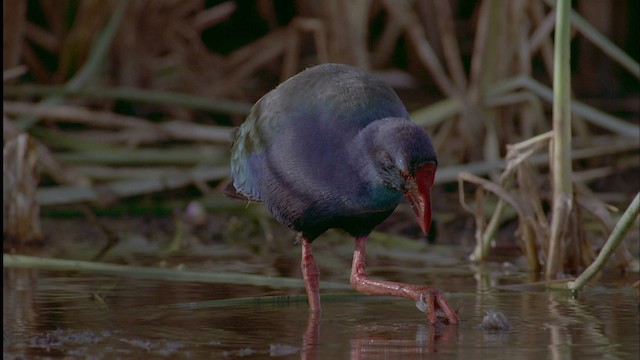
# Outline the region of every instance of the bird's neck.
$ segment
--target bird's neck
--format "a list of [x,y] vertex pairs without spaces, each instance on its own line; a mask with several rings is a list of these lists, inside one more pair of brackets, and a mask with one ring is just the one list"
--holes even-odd
[[381,169],[376,153],[386,146],[386,141],[382,137],[379,128],[385,124],[375,121],[364,128],[353,138],[351,144],[347,147],[348,159],[352,168],[356,169],[358,180],[360,184],[359,189],[359,193],[362,201],[368,203],[370,207],[384,209],[396,206],[402,198],[402,194],[398,189],[394,188],[389,180],[385,169]]

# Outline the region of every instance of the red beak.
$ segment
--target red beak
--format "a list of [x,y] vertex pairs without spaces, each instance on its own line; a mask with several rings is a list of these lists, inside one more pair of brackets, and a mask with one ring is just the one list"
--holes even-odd
[[431,189],[435,178],[436,166],[434,163],[428,163],[416,169],[414,178],[415,182],[414,186],[410,185],[408,190],[406,196],[410,202],[415,213],[419,224],[425,235],[428,235],[431,223]]

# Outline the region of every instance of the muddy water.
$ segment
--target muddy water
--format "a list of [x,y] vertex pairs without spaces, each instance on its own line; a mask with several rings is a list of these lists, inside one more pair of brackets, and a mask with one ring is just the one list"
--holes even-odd
[[[458,308],[462,323],[457,326],[427,326],[423,315],[410,302],[401,299],[348,297],[325,302],[321,318],[309,317],[305,302],[285,298],[275,303],[242,302],[217,304],[209,300],[251,296],[293,294],[298,290],[140,280],[81,274],[72,275],[38,270],[4,268],[3,277],[3,358],[132,359],[144,358],[191,359],[209,358],[234,359],[288,358],[329,359],[425,359],[437,354],[438,358],[473,359],[638,359],[640,331],[637,290],[626,286],[595,286],[574,298],[565,293],[513,288],[500,290],[479,285],[474,276],[439,277],[440,286],[447,289],[449,301]],[[501,311],[511,323],[508,331],[487,331],[478,326],[488,310]]]

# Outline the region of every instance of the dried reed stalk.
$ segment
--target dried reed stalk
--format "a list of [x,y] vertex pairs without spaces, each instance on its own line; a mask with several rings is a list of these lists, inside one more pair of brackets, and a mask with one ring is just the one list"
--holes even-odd
[[21,134],[5,142],[3,149],[3,237],[26,244],[42,241],[42,235],[40,223],[40,205],[36,199],[36,195],[39,179],[37,172],[38,153],[36,144],[27,134]]

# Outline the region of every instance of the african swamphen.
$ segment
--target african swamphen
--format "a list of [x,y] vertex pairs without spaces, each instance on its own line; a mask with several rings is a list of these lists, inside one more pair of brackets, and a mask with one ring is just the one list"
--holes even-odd
[[402,102],[391,88],[370,74],[351,66],[336,64],[326,64],[309,68],[284,82],[261,98],[253,107],[248,117],[239,130],[232,149],[231,164],[232,182],[225,191],[229,196],[264,202],[270,211],[280,223],[298,232],[302,248],[302,269],[310,310],[320,312],[319,272],[311,250],[311,242],[328,229],[339,227],[356,238],[350,281],[354,289],[365,294],[401,296],[415,301],[419,308],[425,310],[431,323],[437,323],[436,309],[442,309],[449,323],[458,323],[458,317],[439,290],[433,287],[370,279],[365,272],[365,248],[367,237],[373,228],[389,216],[404,196],[410,201],[423,231],[428,234],[431,221],[430,195],[437,164],[436,155],[428,135],[421,127],[411,122]]

